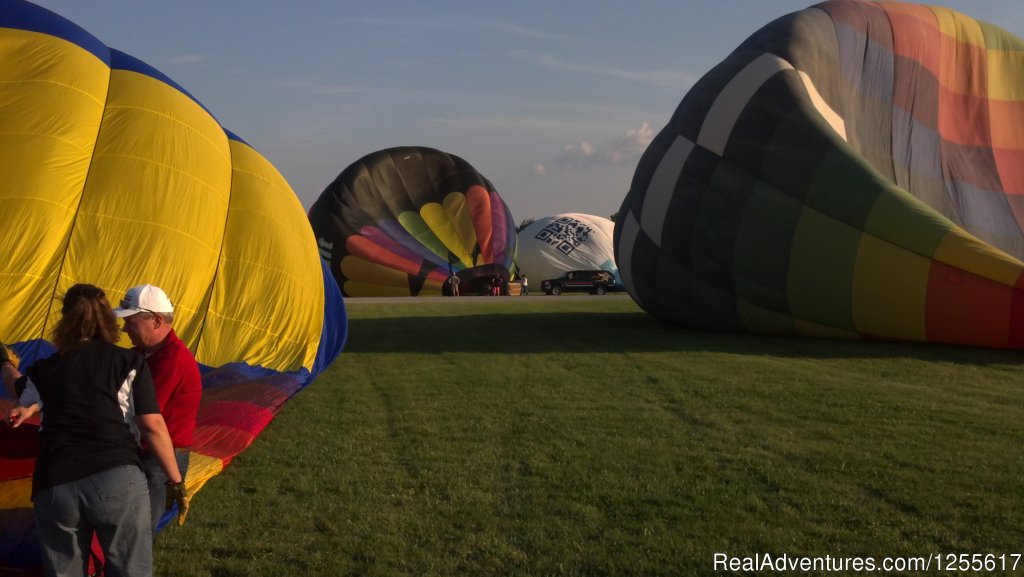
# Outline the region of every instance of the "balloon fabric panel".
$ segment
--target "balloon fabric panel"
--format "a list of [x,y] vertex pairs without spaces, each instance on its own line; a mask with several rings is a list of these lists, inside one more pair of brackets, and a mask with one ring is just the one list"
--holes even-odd
[[[491,261],[503,264],[508,267],[512,260],[508,256],[508,247],[514,246],[514,225],[509,218],[507,209],[497,193],[493,191],[489,193],[490,197],[492,232]],[[513,233],[510,239],[509,233]]]
[[466,255],[464,246],[456,227],[452,222],[449,212],[440,204],[431,202],[423,206],[420,211],[420,216],[422,220],[432,233],[433,238],[426,237],[421,241],[424,246],[430,249],[432,254],[444,262],[449,254],[455,255],[460,260]]
[[[351,256],[380,265],[384,268],[399,271],[406,275],[415,274],[420,267],[418,255],[412,255],[405,251],[399,252],[394,252],[375,244],[365,236],[351,236],[347,242],[347,249]],[[347,258],[343,265],[347,262]]]
[[[0,228],[6,231],[18,230],[20,234],[7,234],[5,261],[0,280],[0,333],[7,343],[42,338],[47,332],[51,301],[86,179],[103,115],[110,74],[107,64],[91,52],[64,39],[9,27],[0,28],[0,57],[5,64],[0,69],[0,147],[0,168],[5,184],[0,193],[5,209],[0,212]],[[32,22],[32,17],[16,5],[2,17],[20,22],[19,15]]]
[[[780,18],[756,33],[696,84],[642,158],[616,222],[616,258],[629,292],[645,310],[687,326],[784,334],[939,341],[984,346],[1021,346],[1008,320],[1020,317],[1024,271],[1024,206],[1018,198],[1023,115],[1016,87],[1021,86],[1021,42],[1003,31],[950,10],[892,2],[851,2],[836,0]],[[986,301],[978,322],[948,309],[974,298]]]
[[432,203],[435,209],[431,210],[429,205],[424,206],[422,210],[426,209],[426,214],[414,212],[406,212],[398,215],[398,221],[407,232],[421,245],[434,255],[446,253],[444,241],[438,238],[435,226],[440,227],[438,211],[444,214],[439,205]]
[[[223,234],[231,167],[224,130],[191,98],[159,80],[135,71],[112,69],[110,91],[92,162],[66,255],[64,269],[54,297],[52,324],[59,318],[60,298],[69,287],[82,279],[105,279],[103,287],[114,301],[123,289],[138,283],[140,278],[160,278],[166,291],[175,295],[177,318],[175,329],[186,344],[195,350],[203,319],[196,314],[208,298],[207,290],[215,275]],[[116,250],[116,258],[94,259],[97,250],[107,250],[114,257],[114,247],[151,247],[147,250]],[[157,193],[167,187],[176,191],[171,195]],[[155,132],[165,135],[160,138],[146,138]],[[129,346],[127,335],[122,335],[122,345]],[[168,267],[168,263],[182,263],[177,267]]]
[[454,257],[461,265],[457,268],[468,268],[474,265],[471,253],[477,244],[476,234],[469,211],[466,195],[461,192],[454,192],[445,196],[443,203],[446,214],[455,227],[458,238],[458,243],[452,252]]
[[[418,243],[414,238],[405,233],[400,224],[389,221],[381,222],[381,228],[369,226],[363,228],[360,235],[362,239],[378,246],[380,250],[393,254],[409,262],[418,262],[422,260],[430,260],[439,266],[444,264],[444,260]],[[355,248],[359,243],[353,241],[351,252],[358,254]]]
[[[325,303],[318,251],[308,249],[315,244],[300,203],[284,179],[270,163],[244,142],[233,139],[229,141],[234,162],[231,189],[231,205],[228,212],[222,253],[199,352],[207,355],[203,361],[215,366],[238,361],[283,371],[293,371],[311,367],[317,355]],[[235,290],[239,286],[247,286],[245,291]],[[260,231],[260,234],[246,234],[250,231]],[[294,303],[305,303],[297,308]]]
[[491,210],[491,198],[487,191],[481,187],[477,186],[470,189],[466,194],[472,220],[478,241],[479,255],[474,265],[493,261],[492,243],[493,239],[493,228],[490,220],[493,214]]

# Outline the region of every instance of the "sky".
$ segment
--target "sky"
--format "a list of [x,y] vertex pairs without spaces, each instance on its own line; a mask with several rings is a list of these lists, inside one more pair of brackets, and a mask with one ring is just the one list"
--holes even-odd
[[[617,211],[629,188],[636,164],[651,139],[663,128],[689,88],[752,33],[777,18],[815,3],[795,0],[632,0],[471,2],[467,0],[357,2],[333,0],[33,0],[84,28],[105,44],[140,59],[176,81],[212,112],[222,125],[256,148],[283,174],[306,209],[341,171],[367,154],[395,146],[429,146],[463,158],[493,183],[517,222],[568,212],[608,216]],[[950,7],[1024,37],[1024,13],[1019,0],[951,0],[931,3]]]

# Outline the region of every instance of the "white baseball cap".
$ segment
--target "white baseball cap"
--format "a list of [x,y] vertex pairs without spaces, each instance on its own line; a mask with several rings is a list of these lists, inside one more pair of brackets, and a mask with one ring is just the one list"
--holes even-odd
[[117,318],[124,318],[141,312],[162,313],[172,313],[174,309],[172,303],[162,289],[153,285],[147,284],[129,288],[119,307],[112,310]]

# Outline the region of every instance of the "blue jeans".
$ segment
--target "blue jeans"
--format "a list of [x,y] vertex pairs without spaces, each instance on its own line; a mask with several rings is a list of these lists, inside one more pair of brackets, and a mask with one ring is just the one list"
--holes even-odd
[[152,575],[152,542],[148,504],[148,492],[143,472],[135,464],[116,467],[41,491],[33,497],[37,533],[42,550],[44,574],[50,577],[80,577],[87,573],[88,559],[94,530],[105,556],[105,574],[111,577]]
[[[156,534],[166,510],[166,482],[169,480],[156,458],[152,454],[148,454],[143,457],[143,466],[149,488],[150,498],[150,506],[153,537],[155,538]],[[175,449],[175,456],[182,479],[184,479],[189,465],[189,449]]]

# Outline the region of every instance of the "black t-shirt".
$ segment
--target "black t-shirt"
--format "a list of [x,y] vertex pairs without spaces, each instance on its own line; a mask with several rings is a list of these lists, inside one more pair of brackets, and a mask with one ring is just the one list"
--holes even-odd
[[40,433],[40,450],[33,479],[33,496],[41,490],[72,481],[121,465],[140,464],[139,446],[127,421],[134,415],[159,413],[154,386],[148,367],[142,354],[104,342],[88,341],[70,353],[53,355],[32,365],[26,373],[38,390],[43,405],[43,418]]

